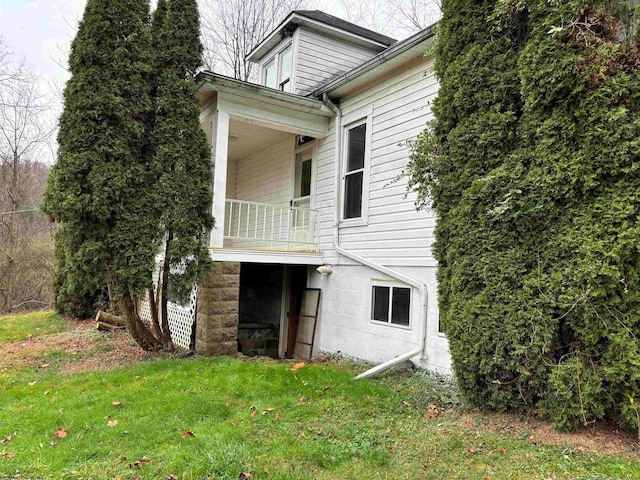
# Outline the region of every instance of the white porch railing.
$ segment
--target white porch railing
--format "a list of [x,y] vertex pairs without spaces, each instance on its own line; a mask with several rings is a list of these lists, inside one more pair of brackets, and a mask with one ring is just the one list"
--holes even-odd
[[227,199],[225,205],[224,232],[224,247],[239,248],[296,251],[318,251],[316,237],[317,211],[312,209],[231,199]]

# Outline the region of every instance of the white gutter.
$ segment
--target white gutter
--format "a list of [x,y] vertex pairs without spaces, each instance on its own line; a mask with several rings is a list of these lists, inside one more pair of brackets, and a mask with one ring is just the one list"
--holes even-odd
[[418,289],[420,293],[420,298],[422,326],[422,333],[420,345],[413,349],[390,360],[368,370],[355,377],[357,379],[369,377],[421,354],[421,360],[426,360],[427,324],[427,316],[428,294],[426,284],[414,278],[379,264],[341,247],[339,237],[341,177],[338,159],[341,153],[341,136],[342,111],[329,98],[325,92],[322,97],[325,104],[336,114],[335,121],[335,149],[334,153],[336,205],[334,213],[334,248],[339,254],[351,259]]
[[435,24],[389,47],[370,59],[349,71],[330,80],[311,93],[306,96],[318,99],[326,93],[334,90],[365,73],[375,69],[387,61],[397,56],[435,36]]

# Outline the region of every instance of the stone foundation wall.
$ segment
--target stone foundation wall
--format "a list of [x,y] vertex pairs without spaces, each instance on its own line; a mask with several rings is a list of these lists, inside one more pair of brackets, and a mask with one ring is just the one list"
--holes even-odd
[[240,263],[232,262],[215,262],[212,270],[201,282],[198,288],[196,323],[196,352],[205,355],[231,355],[237,352],[239,298],[240,282]]

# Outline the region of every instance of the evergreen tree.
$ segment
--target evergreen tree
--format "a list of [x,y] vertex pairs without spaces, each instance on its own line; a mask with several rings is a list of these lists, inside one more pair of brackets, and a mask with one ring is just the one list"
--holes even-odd
[[162,289],[162,309],[163,330],[168,332],[167,320],[167,301],[170,295],[180,301],[185,300],[205,269],[211,265],[209,253],[205,246],[208,231],[214,226],[211,214],[212,195],[211,186],[211,153],[208,141],[199,123],[200,104],[194,75],[201,64],[202,50],[200,39],[198,10],[196,0],[171,0],[166,3],[161,0],[154,16],[154,41],[156,54],[155,101],[155,114],[153,128],[154,163],[160,167],[158,188],[163,197],[161,222],[165,231],[165,247]]
[[416,141],[408,174],[423,206],[431,202],[438,216],[434,253],[438,261],[439,300],[442,324],[449,338],[456,375],[464,396],[475,406],[504,410],[537,407],[563,427],[611,417],[628,426],[637,427],[636,403],[640,396],[640,346],[640,262],[637,220],[640,216],[640,148],[640,81],[639,42],[628,0],[573,0],[562,2],[515,0],[446,0],[436,53],[436,71],[441,83],[433,125]]
[[204,241],[213,221],[210,214],[211,194],[210,151],[206,137],[199,124],[199,100],[194,75],[201,62],[202,48],[199,39],[198,11],[195,1],[174,0],[170,3],[160,0],[151,29],[148,20],[148,3],[135,1],[89,0],[70,55],[71,78],[65,90],[65,109],[60,121],[59,157],[50,177],[43,208],[63,224],[59,234],[61,266],[58,283],[61,299],[77,297],[102,281],[108,285],[110,298],[127,320],[130,332],[138,343],[145,348],[171,344],[166,312],[167,294],[161,296],[165,305],[162,326],[155,315],[153,330],[137,314],[137,299],[151,289],[151,278],[159,242],[165,245],[165,286],[169,282],[177,297],[184,298],[211,262]]
[[64,110],[60,120],[58,161],[50,174],[43,209],[54,216],[63,225],[58,236],[59,248],[64,249],[65,263],[61,266],[71,272],[84,272],[82,276],[72,280],[99,279],[109,286],[110,300],[120,306],[129,323],[131,333],[142,346],[152,348],[158,343],[141,325],[136,309],[136,296],[144,292],[150,283],[157,247],[159,199],[155,186],[154,170],[148,160],[145,116],[149,110],[150,38],[148,23],[148,2],[137,0],[89,0],[71,49],[69,64],[72,75],[65,88]]

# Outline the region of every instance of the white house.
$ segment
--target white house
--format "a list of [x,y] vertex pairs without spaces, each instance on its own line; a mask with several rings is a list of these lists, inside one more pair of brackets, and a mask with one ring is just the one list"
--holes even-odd
[[[212,142],[214,187],[213,212],[217,225],[211,233],[210,248],[215,270],[198,288],[195,349],[204,354],[236,352],[269,354],[275,356],[308,355],[311,342],[315,351],[338,352],[374,363],[407,359],[432,370],[451,372],[447,338],[440,332],[436,294],[436,262],[431,253],[435,218],[430,211],[416,211],[413,196],[406,193],[406,180],[400,176],[408,161],[408,141],[418,136],[432,116],[429,106],[438,89],[432,68],[433,60],[425,55],[434,37],[430,28],[400,42],[318,11],[294,11],[247,56],[261,71],[258,85],[207,72],[198,75],[201,98],[201,124]],[[316,318],[315,337],[308,329]]]

